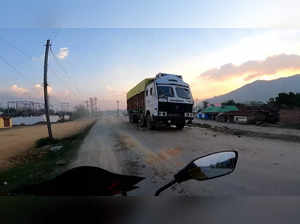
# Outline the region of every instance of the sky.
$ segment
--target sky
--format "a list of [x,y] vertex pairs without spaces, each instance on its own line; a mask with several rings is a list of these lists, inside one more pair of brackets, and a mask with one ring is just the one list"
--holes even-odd
[[[101,109],[115,109],[119,99],[121,108],[126,108],[126,92],[144,78],[155,76],[159,72],[171,73],[183,75],[184,80],[190,84],[194,98],[201,100],[226,93],[258,79],[270,80],[300,73],[300,29],[294,21],[299,17],[295,11],[296,1],[225,1],[208,1],[189,1],[189,5],[184,1],[146,1],[119,1],[113,0],[105,3],[101,1],[48,1],[43,5],[35,1],[18,2],[18,8],[15,1],[6,1],[0,9],[0,15],[6,19],[0,19],[0,103],[5,104],[5,100],[12,98],[42,100],[43,62],[46,40],[50,39],[52,44],[49,56],[49,68],[48,72],[50,99],[52,103],[69,102],[73,105],[81,104],[89,97],[98,97]],[[289,16],[281,16],[285,11]]]

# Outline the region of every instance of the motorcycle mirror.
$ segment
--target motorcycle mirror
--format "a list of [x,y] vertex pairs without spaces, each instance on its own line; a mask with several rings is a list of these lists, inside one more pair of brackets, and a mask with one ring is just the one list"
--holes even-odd
[[233,172],[236,166],[237,161],[238,157],[238,151],[224,151],[210,154],[206,156],[198,158],[194,160],[190,163],[183,169],[176,174],[175,177],[176,182],[182,182],[190,179],[199,180],[201,181],[215,178],[227,175]]
[[156,191],[155,196],[157,196],[163,191],[175,184],[178,183],[189,180],[189,179],[200,180],[200,181],[205,180],[211,179],[227,175],[233,172],[236,166],[238,158],[238,151],[223,151],[221,152],[214,153],[201,157],[197,158],[191,162],[184,168],[174,175],[174,179],[170,182]]

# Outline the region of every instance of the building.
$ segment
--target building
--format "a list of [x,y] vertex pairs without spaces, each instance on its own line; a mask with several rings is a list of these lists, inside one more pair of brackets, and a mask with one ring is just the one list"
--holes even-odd
[[0,116],[0,128],[11,128],[12,126],[12,119],[10,117],[4,116]]
[[300,108],[295,108],[291,109],[280,109],[280,124],[285,125],[295,125],[299,126],[300,124]]
[[248,124],[254,124],[257,122],[265,121],[266,119],[266,115],[264,112],[260,111],[242,110],[240,111],[234,111],[226,112],[217,116],[217,119],[218,121],[235,123]]
[[[235,111],[239,111],[239,109],[235,106],[212,106],[205,108],[202,112],[202,114],[204,114],[205,119],[212,120],[218,120],[217,117],[221,114],[223,114],[229,112]],[[225,118],[224,122],[228,121]]]

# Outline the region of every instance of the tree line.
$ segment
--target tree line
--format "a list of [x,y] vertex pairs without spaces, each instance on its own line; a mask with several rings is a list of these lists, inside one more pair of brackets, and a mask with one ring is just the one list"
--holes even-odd
[[[265,104],[265,102],[257,101],[250,101],[247,105],[253,106],[262,105],[276,106],[280,108],[289,108],[300,107],[300,93],[288,92],[290,93],[281,92],[275,97],[270,98]],[[235,102],[233,99],[232,99],[221,103],[222,106],[233,105],[237,106],[246,105],[244,104]],[[210,104],[208,101],[203,101],[203,108],[207,108]]]

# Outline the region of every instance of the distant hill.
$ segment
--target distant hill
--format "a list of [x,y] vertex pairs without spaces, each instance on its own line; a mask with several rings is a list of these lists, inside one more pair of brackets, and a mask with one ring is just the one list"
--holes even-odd
[[227,101],[232,99],[237,102],[244,103],[242,102],[257,101],[261,101],[266,102],[269,98],[277,96],[279,92],[296,92],[300,93],[300,75],[298,74],[293,76],[268,81],[262,80],[258,80],[244,86],[228,93],[223,95],[218,96],[213,98],[207,99],[210,103],[219,103]]

